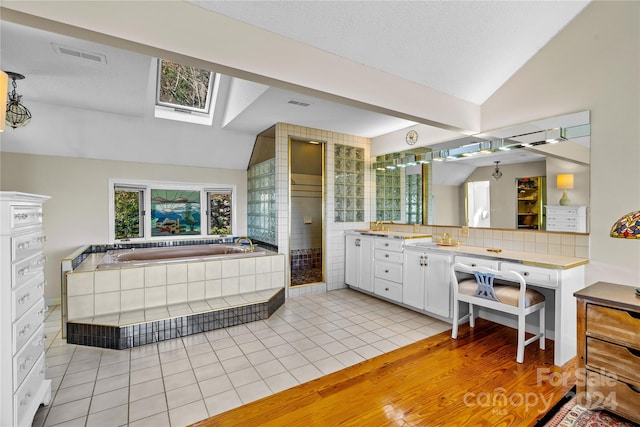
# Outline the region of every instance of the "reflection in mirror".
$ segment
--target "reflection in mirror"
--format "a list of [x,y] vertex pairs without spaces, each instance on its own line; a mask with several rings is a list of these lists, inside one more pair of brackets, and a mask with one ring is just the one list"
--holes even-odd
[[[589,111],[554,117],[396,153],[381,155],[371,160],[376,178],[373,208],[375,220],[414,224],[485,227],[511,229],[525,228],[543,230],[556,230],[546,222],[546,206],[560,205],[564,190],[569,192],[570,206],[589,207],[589,170],[590,122]],[[556,179],[558,174],[571,174],[574,178],[573,189],[566,190],[559,187]],[[497,181],[493,176],[497,161],[502,175]],[[520,191],[532,189],[536,182],[535,198],[530,194],[523,195]],[[587,227],[571,231],[588,232]]]

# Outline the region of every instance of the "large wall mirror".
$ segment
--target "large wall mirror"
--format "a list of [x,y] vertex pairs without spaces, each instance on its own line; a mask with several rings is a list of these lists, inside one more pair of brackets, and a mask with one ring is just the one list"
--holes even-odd
[[[547,230],[546,216],[547,206],[567,205],[589,210],[590,114],[585,111],[530,122],[467,137],[372,158],[372,172],[375,176],[372,198],[372,217],[376,221],[429,225],[487,227],[494,228]],[[588,232],[588,224],[582,232]]]

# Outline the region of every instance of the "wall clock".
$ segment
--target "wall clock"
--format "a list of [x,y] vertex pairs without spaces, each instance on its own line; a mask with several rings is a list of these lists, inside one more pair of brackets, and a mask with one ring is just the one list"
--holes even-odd
[[418,140],[418,134],[415,130],[411,130],[407,132],[406,137],[406,143],[410,145],[414,145]]

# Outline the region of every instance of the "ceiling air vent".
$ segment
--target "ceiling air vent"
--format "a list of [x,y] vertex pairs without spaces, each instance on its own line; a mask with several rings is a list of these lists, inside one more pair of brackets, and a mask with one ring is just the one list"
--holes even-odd
[[307,107],[311,104],[303,102],[294,100],[289,100],[288,103],[290,104],[297,105],[303,107]]
[[53,48],[57,53],[74,57],[81,59],[87,60],[95,63],[106,64],[107,62],[106,56],[102,54],[86,51],[80,49],[64,46],[53,44]]

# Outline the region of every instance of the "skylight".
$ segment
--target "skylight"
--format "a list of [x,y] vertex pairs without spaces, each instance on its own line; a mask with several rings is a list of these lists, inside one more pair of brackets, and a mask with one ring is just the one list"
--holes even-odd
[[189,66],[158,58],[157,84],[155,112],[155,117],[211,125],[213,114],[213,105],[215,101],[215,94],[217,87],[215,73],[210,71]]

